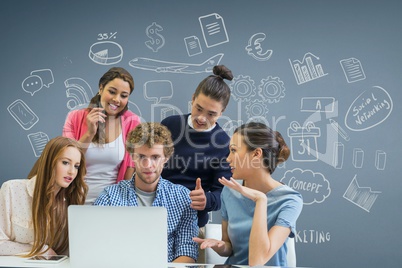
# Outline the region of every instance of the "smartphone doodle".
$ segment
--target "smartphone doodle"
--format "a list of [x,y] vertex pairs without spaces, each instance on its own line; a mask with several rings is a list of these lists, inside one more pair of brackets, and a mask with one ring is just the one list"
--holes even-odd
[[29,108],[27,104],[20,99],[18,99],[9,105],[7,109],[9,112],[13,117],[20,125],[23,129],[28,130],[34,126],[39,120],[38,116]]

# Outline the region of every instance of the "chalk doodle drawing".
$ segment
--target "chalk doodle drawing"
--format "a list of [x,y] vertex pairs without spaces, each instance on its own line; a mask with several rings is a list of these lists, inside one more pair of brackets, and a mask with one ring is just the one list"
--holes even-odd
[[281,78],[277,77],[268,76],[266,79],[262,79],[260,84],[259,87],[259,95],[264,99],[262,100],[266,100],[270,103],[278,103],[281,99],[285,97],[285,89],[284,82],[279,79]]
[[[266,78],[261,80],[258,89],[258,94],[263,102],[274,103],[278,103],[281,99],[285,97],[285,89],[284,82],[278,77],[269,76]],[[249,76],[239,75],[233,79],[230,85],[232,91],[232,95],[235,100],[242,101],[251,101],[252,97],[256,96],[256,92],[255,81]]]
[[49,69],[42,69],[38,70],[32,71],[28,77],[24,79],[22,83],[22,87],[24,91],[31,94],[32,97],[36,92],[37,92],[41,90],[43,86],[47,87],[47,88],[51,87],[49,86],[54,83],[54,79],[52,71]]
[[38,157],[40,156],[45,147],[49,140],[49,138],[47,134],[42,132],[35,132],[37,133],[32,133],[27,136],[31,145],[32,148],[35,156]]
[[382,150],[376,150],[375,157],[375,166],[377,170],[384,170],[386,166],[386,160],[387,156],[385,152]]
[[165,61],[141,57],[135,58],[129,61],[129,65],[134,68],[145,70],[154,71],[158,73],[176,73],[187,74],[208,73],[212,72],[214,66],[219,64],[224,54],[220,53],[213,56],[201,63],[197,64],[188,63],[184,63]]
[[342,137],[345,141],[349,141],[350,139],[349,135],[348,134],[338,123],[338,122],[333,119],[330,118],[329,120],[330,124],[337,134]]
[[113,41],[102,41],[94,43],[90,48],[89,53],[89,58],[94,62],[101,65],[110,65],[115,64],[120,62],[123,57],[123,50],[121,46],[117,43]]
[[333,160],[332,164],[334,168],[338,169],[342,169],[343,165],[344,155],[345,148],[344,150],[344,144],[341,142],[335,142],[334,145],[333,156]]
[[70,110],[74,110],[83,108],[87,107],[90,101],[90,100],[94,94],[90,86],[84,79],[77,77],[72,77],[65,80],[64,84],[66,88],[66,95],[69,100],[68,100],[66,105]]
[[362,131],[367,130],[376,126],[380,124],[386,120],[392,112],[393,108],[393,102],[391,97],[385,89],[379,86],[375,86],[371,88],[366,90],[362,93],[353,101],[348,110],[345,117],[345,123],[346,127],[353,131]]
[[28,130],[32,128],[39,120],[38,116],[37,116],[25,102],[20,99],[17,99],[7,107],[7,109],[11,115],[16,121],[24,130]]
[[315,112],[330,113],[334,112],[335,102],[335,98],[331,97],[303,97],[301,100],[301,106],[300,111],[305,112]]
[[232,89],[231,94],[233,96],[234,100],[241,101],[250,101],[252,97],[256,96],[256,89],[254,80],[249,76],[247,76],[239,75],[233,79],[230,85],[231,89]]
[[318,161],[317,146],[317,138],[321,136],[320,128],[316,127],[313,122],[307,122],[305,126],[301,126],[297,121],[291,122],[287,132],[291,145],[291,152],[292,160],[298,162],[305,162]]
[[366,77],[361,63],[358,59],[354,58],[350,58],[348,59],[344,59],[340,61],[343,70],[348,83],[351,83],[366,79]]
[[283,183],[297,191],[303,196],[303,203],[306,205],[311,205],[315,203],[322,203],[325,199],[329,197],[331,190],[330,184],[323,174],[318,172],[314,172],[311,170],[303,170],[299,168],[294,168],[296,169],[286,171],[282,178],[279,180]]
[[156,52],[163,47],[165,43],[165,39],[159,32],[163,31],[163,28],[155,22],[154,22],[146,28],[146,34],[149,38],[151,40],[146,41],[145,44],[146,46],[154,52]]
[[245,49],[246,50],[248,55],[259,61],[266,61],[270,59],[274,51],[270,50],[266,50],[264,51],[261,44],[265,39],[266,37],[265,33],[257,33],[252,36],[251,36]]
[[246,105],[246,113],[249,119],[250,118],[260,117],[264,118],[266,117],[269,111],[269,110],[265,101],[259,100],[253,100]]
[[153,101],[154,104],[157,104],[164,100],[168,100],[172,98],[173,94],[173,87],[171,81],[167,80],[151,80],[153,81],[148,81],[144,83],[144,98],[149,101]]
[[199,38],[195,36],[191,36],[184,38],[184,40],[186,48],[188,55],[189,56],[191,57],[202,53],[202,49],[201,47]]
[[323,72],[324,71],[321,64],[317,64],[313,61],[318,61],[320,57],[318,57],[313,54],[309,52],[307,53],[306,53],[301,61],[297,60],[293,60],[293,61],[289,59],[290,64],[292,68],[297,84],[300,85],[307,82],[320,78],[328,74]]
[[354,167],[357,168],[361,168],[363,167],[364,159],[364,150],[360,148],[354,148],[353,151],[353,158],[352,162]]
[[199,20],[201,28],[205,43],[208,48],[223,44],[229,42],[229,39],[225,25],[224,20],[220,15],[216,13],[212,13],[204,16],[199,17]]
[[355,175],[343,196],[345,199],[351,202],[366,211],[369,212],[381,192],[377,191],[372,191],[370,187],[360,187],[356,179],[357,175]]

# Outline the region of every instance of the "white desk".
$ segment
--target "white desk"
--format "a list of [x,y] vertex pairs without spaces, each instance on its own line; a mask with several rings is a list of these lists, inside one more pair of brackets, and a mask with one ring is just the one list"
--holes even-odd
[[[31,263],[27,263],[24,258],[13,256],[0,256],[0,267],[29,267],[52,268],[70,268],[70,266],[69,259],[65,260],[60,263],[56,264],[49,264],[37,263],[39,264]],[[167,267],[165,268],[186,268],[191,267],[198,268],[196,267],[203,268],[214,268],[215,265],[211,264],[205,265],[194,263],[189,264],[179,263],[169,263]],[[234,265],[237,267],[247,267],[249,266],[238,265]],[[270,266],[269,267],[272,268],[279,268],[281,267]],[[263,266],[267,268],[269,266]]]
[[68,259],[57,264],[47,264],[37,263],[39,264],[33,263],[29,263],[25,262],[25,259],[20,257],[14,256],[0,256],[0,267],[34,267],[59,268],[68,268],[70,267],[69,263],[69,259]]

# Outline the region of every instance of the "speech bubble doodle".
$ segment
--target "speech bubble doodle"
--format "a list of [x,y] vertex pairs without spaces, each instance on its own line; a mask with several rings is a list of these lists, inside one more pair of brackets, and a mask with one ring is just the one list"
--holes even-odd
[[29,76],[23,80],[22,85],[23,90],[28,93],[32,96],[37,92],[42,89],[43,86],[49,88],[50,84],[54,84],[54,80],[52,72],[50,69],[39,69],[41,70],[36,70],[31,72]]
[[303,203],[306,205],[310,205],[316,203],[321,203],[330,195],[331,191],[330,184],[323,174],[319,173],[316,173],[311,170],[303,170],[299,168],[294,168],[296,169],[286,171],[283,177],[280,181],[297,191],[303,196]]
[[41,77],[37,75],[33,75],[29,76],[23,80],[22,85],[23,90],[28,93],[32,96],[37,92],[43,87],[43,82]]
[[150,101],[154,101],[154,105],[159,103],[163,100],[170,100],[173,95],[173,87],[171,81],[167,80],[155,80],[151,81],[147,81],[144,85],[144,97],[145,99]]
[[50,85],[54,83],[54,79],[52,71],[49,69],[39,69],[41,70],[36,70],[31,72],[31,75],[36,75],[40,77],[41,77],[43,85],[44,86],[48,88],[49,88]]
[[390,96],[386,90],[378,86],[374,86],[360,94],[352,103],[347,112],[345,118],[345,123],[346,127],[353,131],[363,131],[371,128],[376,126],[380,124],[388,118],[392,111],[393,107],[393,102]]

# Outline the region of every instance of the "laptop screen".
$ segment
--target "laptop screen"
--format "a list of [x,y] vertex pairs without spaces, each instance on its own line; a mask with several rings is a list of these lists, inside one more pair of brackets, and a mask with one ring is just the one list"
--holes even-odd
[[163,207],[130,207],[71,205],[68,209],[70,264],[71,268],[84,268],[95,267],[99,268],[122,267],[132,268],[137,267],[167,267],[167,210]]

